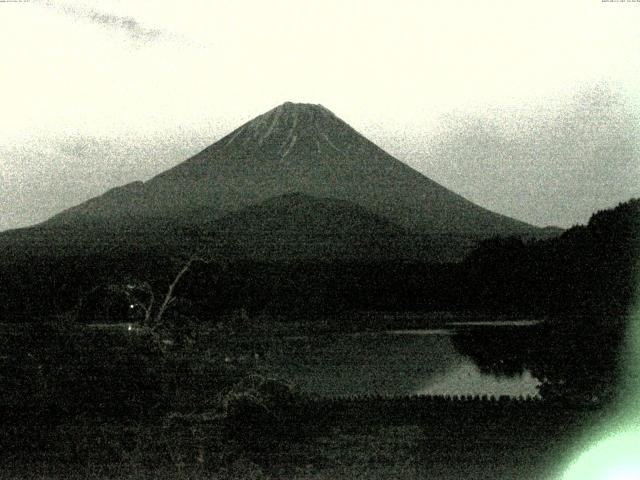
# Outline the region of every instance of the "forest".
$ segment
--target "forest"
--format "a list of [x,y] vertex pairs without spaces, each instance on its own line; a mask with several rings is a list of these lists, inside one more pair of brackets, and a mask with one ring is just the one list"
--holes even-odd
[[[498,237],[480,242],[462,262],[444,264],[384,262],[266,262],[214,259],[193,265],[181,281],[177,292],[194,316],[205,320],[222,313],[241,308],[254,315],[263,314],[310,318],[355,311],[466,311],[534,315],[575,316],[624,315],[631,307],[638,270],[639,200],[635,199],[608,210],[595,213],[586,226],[574,226],[555,238],[539,241]],[[42,255],[25,259],[1,258],[0,314],[5,322],[39,321],[75,313],[81,322],[123,321],[129,303],[117,289],[131,282],[145,282],[158,291],[163,291],[190,256],[179,258],[145,250],[143,244],[125,255],[105,253],[86,257],[78,256]]]

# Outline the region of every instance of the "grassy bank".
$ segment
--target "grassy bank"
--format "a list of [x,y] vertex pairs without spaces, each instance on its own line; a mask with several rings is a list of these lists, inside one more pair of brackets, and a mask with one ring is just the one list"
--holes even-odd
[[553,402],[413,397],[390,399],[376,396],[350,399],[326,399],[301,396],[284,385],[254,374],[264,368],[264,359],[285,338],[294,334],[314,336],[317,332],[286,322],[271,324],[265,321],[228,320],[205,325],[164,350],[141,330],[90,328],[72,324],[4,326],[0,348],[1,412],[3,424],[0,442],[1,478],[208,478],[216,479],[265,478],[323,479],[348,478],[532,478],[557,460],[556,456],[578,431],[594,422],[600,411]]

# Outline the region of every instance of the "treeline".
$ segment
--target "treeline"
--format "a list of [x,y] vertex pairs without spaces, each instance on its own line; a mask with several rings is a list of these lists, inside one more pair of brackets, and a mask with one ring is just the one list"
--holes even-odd
[[615,208],[594,214],[587,225],[571,228],[556,239],[527,243],[513,238],[492,240],[483,243],[467,258],[462,267],[467,273],[469,304],[487,311],[547,317],[548,321],[539,327],[523,330],[519,328],[502,328],[498,331],[473,329],[452,339],[456,348],[471,358],[481,369],[496,374],[513,375],[526,369],[539,379],[545,379],[539,391],[545,398],[564,397],[580,402],[606,403],[623,395],[629,373],[625,368],[625,341],[630,330],[631,315],[639,281],[640,200],[631,200]]
[[575,226],[556,238],[526,243],[517,238],[497,238],[483,242],[467,257],[462,267],[465,272],[470,304],[486,310],[558,315],[625,315],[631,308],[640,272],[640,200],[634,199],[620,205],[614,209],[601,211],[594,214],[586,226]]
[[[215,262],[195,265],[180,284],[178,293],[188,304],[193,315],[209,318],[225,311],[244,309],[251,315],[260,313],[309,318],[351,311],[477,311],[526,315],[624,315],[631,306],[638,270],[639,200],[632,200],[613,209],[596,213],[586,226],[575,227],[550,240],[528,242],[518,238],[497,238],[483,242],[461,263],[439,264],[403,262],[262,262],[236,260],[231,263]],[[127,313],[127,302],[112,286],[122,286],[131,281],[147,281],[160,295],[186,260],[139,249],[127,254],[121,252],[87,256],[38,256],[12,263],[10,258],[3,258],[0,270],[0,314],[4,320],[25,320],[49,317],[80,309],[85,320],[121,321]]]
[[[351,311],[411,311],[458,310],[464,308],[462,272],[458,264],[382,263],[326,263],[322,262],[270,263],[246,260],[229,263],[194,264],[178,285],[176,293],[192,316],[208,321],[225,312],[244,309],[252,316],[262,314],[305,320]],[[0,272],[0,314],[5,321],[25,321],[42,319],[74,311],[82,322],[119,322],[127,320],[129,305],[126,296],[113,286],[124,288],[130,281],[148,282],[157,294],[161,296],[186,259],[159,257],[149,252],[116,257],[104,256],[54,258],[40,257],[31,259],[27,264],[3,265]]]
[[[632,200],[613,209],[596,213],[586,226],[573,227],[556,238],[540,241],[526,241],[516,238],[497,238],[483,242],[461,263],[438,264],[403,262],[258,262],[249,260],[219,261],[194,265],[181,282],[176,291],[194,317],[210,320],[220,313],[243,308],[249,315],[266,314],[311,319],[341,312],[367,311],[467,311],[541,316],[624,315],[631,307],[638,270],[639,200]],[[4,321],[40,319],[74,311],[85,321],[122,321],[127,314],[128,301],[114,286],[123,286],[132,281],[149,283],[158,295],[165,290],[187,257],[177,258],[139,247],[131,253],[116,252],[87,256],[36,256],[13,263],[9,257],[0,260],[0,314]]]

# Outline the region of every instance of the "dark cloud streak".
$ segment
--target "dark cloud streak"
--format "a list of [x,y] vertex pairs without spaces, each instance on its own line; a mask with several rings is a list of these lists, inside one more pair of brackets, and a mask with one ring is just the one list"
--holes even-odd
[[153,41],[165,37],[169,37],[170,33],[157,29],[147,28],[140,24],[135,18],[128,16],[121,16],[78,5],[64,4],[57,4],[47,1],[37,2],[43,6],[55,9],[71,17],[105,27],[125,34],[132,39],[138,41]]
[[123,31],[133,38],[141,40],[154,40],[164,35],[161,30],[143,28],[133,17],[119,16],[99,12],[94,10],[91,10],[82,17],[92,22]]

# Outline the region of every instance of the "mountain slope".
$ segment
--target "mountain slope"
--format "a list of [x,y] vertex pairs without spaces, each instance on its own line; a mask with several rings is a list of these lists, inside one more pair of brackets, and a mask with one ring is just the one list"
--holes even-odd
[[277,196],[223,215],[196,223],[182,219],[121,217],[118,221],[101,222],[95,217],[86,217],[72,225],[62,222],[50,222],[26,229],[15,230],[0,234],[0,250],[5,260],[35,258],[45,256],[76,256],[105,255],[115,257],[136,253],[153,256],[179,256],[203,250],[227,260],[292,261],[412,261],[443,262],[460,260],[476,244],[475,240],[462,236],[436,236],[417,233],[396,224],[360,206],[343,200],[315,197],[295,192]]
[[534,235],[538,229],[519,221],[491,212],[468,201],[400,162],[366,139],[324,107],[317,105],[285,103],[245,124],[186,161],[144,183],[138,182],[118,188],[53,217],[46,224],[77,225],[89,222],[120,221],[128,219],[178,218],[187,223],[197,224],[276,196],[297,192],[312,196],[342,200],[358,205],[405,228],[423,233],[464,235],[482,238],[498,234],[519,234]]
[[313,197],[297,193],[293,193],[267,199],[259,204],[249,206],[211,222],[202,224],[195,229],[201,233],[200,244],[213,244],[228,257],[239,257],[266,260],[364,260],[402,258],[416,258],[427,253],[419,250],[420,239],[416,242],[410,232],[356,205],[340,200]]

